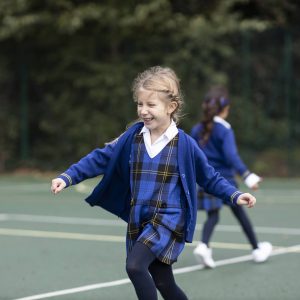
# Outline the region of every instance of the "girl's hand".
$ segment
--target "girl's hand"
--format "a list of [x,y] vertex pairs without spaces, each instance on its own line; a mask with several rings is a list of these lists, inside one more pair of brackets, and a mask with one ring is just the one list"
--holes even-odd
[[248,208],[252,208],[255,204],[256,202],[256,198],[252,195],[248,193],[244,193],[240,195],[237,200],[237,204],[240,205],[247,205]]
[[60,191],[66,187],[66,183],[60,178],[56,178],[52,180],[52,182],[51,189],[52,193],[56,194],[60,192]]
[[250,188],[255,191],[259,189],[259,184],[257,184],[259,183],[255,184],[251,187]]

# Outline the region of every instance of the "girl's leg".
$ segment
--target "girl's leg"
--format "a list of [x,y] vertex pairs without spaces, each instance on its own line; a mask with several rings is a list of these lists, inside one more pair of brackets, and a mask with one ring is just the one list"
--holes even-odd
[[219,209],[215,209],[207,212],[207,219],[204,224],[202,232],[202,242],[208,246],[210,240],[213,233],[214,229],[216,225],[219,221]]
[[128,255],[126,263],[126,270],[129,277],[134,286],[138,299],[147,300],[157,300],[157,294],[156,287],[148,269],[150,264],[157,258],[154,255],[147,246],[140,242],[136,242],[132,250]]
[[169,300],[185,300],[189,299],[187,297],[181,289],[176,284],[172,270],[172,266],[163,263],[156,259],[150,266],[149,269],[150,272],[157,288],[164,299]]
[[239,222],[250,243],[251,244],[253,249],[257,249],[258,247],[257,239],[253,229],[253,227],[245,211],[242,206],[230,206],[231,209],[233,213]]

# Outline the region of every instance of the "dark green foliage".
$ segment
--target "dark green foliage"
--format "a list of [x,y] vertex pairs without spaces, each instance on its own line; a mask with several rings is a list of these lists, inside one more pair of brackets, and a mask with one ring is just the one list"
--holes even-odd
[[[1,124],[0,139],[0,171],[21,166],[29,166],[45,169],[63,168],[86,153],[119,135],[136,116],[131,93],[131,84],[137,73],[152,65],[166,65],[175,69],[181,79],[186,102],[186,116],[180,124],[187,132],[200,116],[200,103],[205,92],[211,84],[224,84],[229,87],[233,102],[231,122],[236,129],[238,142],[243,152],[247,154],[247,163],[254,167],[260,153],[265,153],[280,147],[283,155],[290,152],[286,149],[298,149],[300,132],[299,117],[300,110],[299,99],[299,32],[296,28],[299,5],[297,1],[242,1],[238,0],[216,1],[188,1],[164,0],[144,1],[40,0],[0,0],[0,120]],[[267,168],[256,167],[267,174]]]

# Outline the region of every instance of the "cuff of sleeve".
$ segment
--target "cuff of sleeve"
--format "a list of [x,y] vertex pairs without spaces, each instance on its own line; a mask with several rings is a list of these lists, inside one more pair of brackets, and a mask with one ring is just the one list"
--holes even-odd
[[66,183],[66,187],[70,186],[71,184],[72,186],[72,179],[68,174],[64,173],[61,174],[57,177],[60,178]]
[[243,194],[242,192],[238,191],[237,191],[233,193],[230,198],[232,204],[237,205],[237,200],[241,194]]
[[248,170],[246,171],[242,174],[242,178],[245,182],[245,179],[252,173]]

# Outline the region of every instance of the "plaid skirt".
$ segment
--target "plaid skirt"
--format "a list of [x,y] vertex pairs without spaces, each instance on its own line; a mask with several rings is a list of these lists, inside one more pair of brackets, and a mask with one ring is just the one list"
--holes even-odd
[[185,239],[184,234],[185,230],[185,214],[186,216],[185,208],[175,207],[167,207],[167,205],[163,203],[160,207],[154,205],[136,204],[131,207],[130,218],[128,224],[126,242],[127,253],[130,252],[136,242],[141,242],[147,246],[156,257],[160,261],[169,265],[170,265],[177,261],[178,256],[183,250],[185,243]]
[[[229,205],[227,206],[233,205],[224,201],[220,198],[218,198],[210,194],[205,193],[203,189],[199,187],[198,190],[198,200],[197,198],[198,204],[197,202],[198,208],[199,210],[203,210],[207,211],[207,212],[212,210],[221,209],[223,205],[224,204]],[[238,187],[238,186],[235,180],[233,179],[228,179],[227,177],[227,179],[233,186]]]
[[199,190],[198,195],[198,209],[207,211],[207,212],[212,210],[221,209],[223,205],[223,200],[212,195],[208,194],[201,190]]

